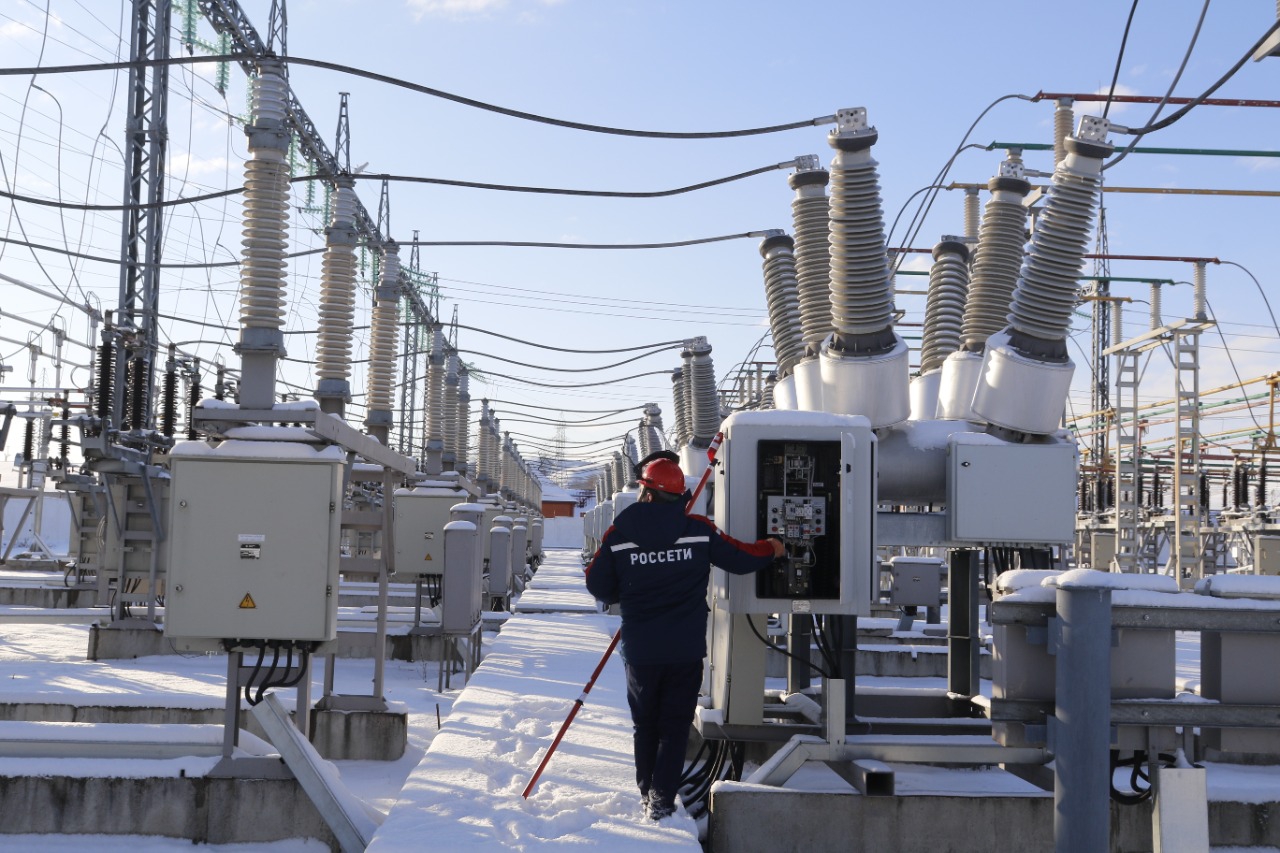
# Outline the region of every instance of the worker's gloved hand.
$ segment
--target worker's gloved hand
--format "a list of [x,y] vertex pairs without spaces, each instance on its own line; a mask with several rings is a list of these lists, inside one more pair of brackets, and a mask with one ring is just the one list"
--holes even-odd
[[767,541],[772,545],[774,558],[777,559],[784,557],[786,553],[784,544],[781,540],[775,537],[769,537]]

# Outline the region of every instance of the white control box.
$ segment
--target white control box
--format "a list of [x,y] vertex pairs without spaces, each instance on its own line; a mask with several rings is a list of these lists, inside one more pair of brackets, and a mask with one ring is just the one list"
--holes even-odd
[[450,508],[467,499],[468,495],[458,490],[436,487],[421,487],[412,489],[400,489],[395,492],[393,499],[395,573],[398,578],[429,574],[440,575],[444,573],[444,528],[450,521]]
[[165,545],[169,583],[166,597],[165,634],[181,649],[183,640],[271,640],[328,641],[336,639],[343,454],[336,447],[319,448],[303,443],[234,440],[214,446],[198,441],[179,443],[170,455],[171,489]]

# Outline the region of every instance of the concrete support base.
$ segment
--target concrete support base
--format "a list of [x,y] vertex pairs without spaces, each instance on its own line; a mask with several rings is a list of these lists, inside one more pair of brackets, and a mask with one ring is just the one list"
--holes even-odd
[[158,835],[210,844],[260,844],[294,838],[314,838],[336,850],[336,840],[300,785],[294,780],[250,780],[196,777],[118,778],[40,777],[0,777],[0,847],[5,847],[4,834]]
[[[1054,848],[1054,809],[1052,796],[928,796],[868,797],[850,793],[810,793],[795,790],[719,790],[711,794],[710,853],[776,853],[779,839],[786,839],[788,850],[839,850],[843,853],[934,853],[941,850],[981,850],[985,853],[1050,853]],[[1209,838],[1212,846],[1280,846],[1280,803],[1209,802]],[[1115,853],[1149,853],[1153,848],[1151,802],[1131,807],[1111,805],[1110,852]]]
[[96,586],[89,587],[83,586],[68,587],[62,586],[44,586],[40,587],[0,587],[0,605],[10,605],[36,607],[51,609],[88,608],[95,605],[97,598]]
[[[311,737],[313,745],[322,757],[331,760],[368,760],[395,761],[402,757],[407,746],[407,713],[392,711],[312,711]],[[190,708],[94,705],[70,699],[62,703],[0,703],[0,721],[153,724],[222,724],[226,713],[222,707]],[[250,714],[242,714],[241,724],[244,729],[265,739],[265,734]]]

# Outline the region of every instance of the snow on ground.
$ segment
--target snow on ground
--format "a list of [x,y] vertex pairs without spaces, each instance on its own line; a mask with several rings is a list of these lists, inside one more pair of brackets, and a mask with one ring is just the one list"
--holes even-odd
[[[621,659],[615,656],[606,666],[528,800],[520,795],[617,629],[618,619],[593,612],[587,614],[516,614],[506,624],[421,763],[409,776],[399,801],[374,838],[371,852],[418,851],[425,838],[442,851],[466,848],[520,850],[596,848],[609,851],[700,850],[693,821],[683,815],[656,825],[641,816],[632,763],[630,724]],[[574,552],[550,552],[534,583],[557,593],[571,603],[582,595],[581,566]]]

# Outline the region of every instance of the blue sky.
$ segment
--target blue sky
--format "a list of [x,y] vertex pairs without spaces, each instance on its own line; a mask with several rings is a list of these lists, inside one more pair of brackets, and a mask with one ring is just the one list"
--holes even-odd
[[[1129,2],[1032,3],[674,2],[547,0],[294,0],[289,4],[290,54],[344,63],[520,110],[595,124],[657,130],[724,130],[794,121],[863,105],[881,134],[876,150],[887,219],[940,169],[980,111],[1002,94],[1106,90]],[[558,346],[604,349],[706,335],[721,376],[767,332],[757,239],[643,252],[423,247],[421,267],[439,273],[446,320],[457,304],[460,323]],[[336,124],[339,91],[351,92],[352,162],[370,171],[510,184],[650,191],[685,185],[811,154],[830,161],[824,126],[744,139],[697,141],[629,139],[532,124],[332,72],[298,67],[290,75],[299,99],[326,136]],[[443,240],[654,242],[792,227],[786,171],[777,171],[707,191],[660,200],[582,199],[397,184],[391,187],[393,236]],[[119,156],[99,132],[120,144],[122,78],[109,72],[42,77],[32,91],[29,78],[0,77],[0,146],[6,184],[19,193],[47,197],[64,197],[110,204],[120,194]],[[1210,256],[1243,263],[1273,292],[1272,235],[1276,199],[1112,194],[1107,199],[1110,247],[1114,253]],[[174,71],[170,108],[170,192],[190,195],[240,184],[245,136],[224,115],[244,113],[243,76],[235,69],[226,101],[211,88],[212,67]],[[1209,295],[1235,359],[1234,371],[1215,333],[1206,338],[1204,388],[1276,370],[1277,335],[1255,286],[1235,267],[1209,268]],[[1198,0],[1149,0],[1138,7],[1119,80],[1121,93],[1164,95],[1204,5]],[[1115,186],[1276,189],[1280,159],[1133,155],[1107,174]],[[1207,12],[1202,32],[1175,95],[1194,95],[1220,76],[1275,19],[1274,3],[1218,1]],[[51,0],[43,64],[111,59],[117,50],[123,4],[110,0]],[[1280,127],[1275,110],[1203,107],[1143,145],[1271,150]],[[472,395],[570,409],[621,409],[656,400],[670,417],[669,382],[656,375],[606,386],[553,390],[499,380],[472,388]],[[168,260],[238,257],[239,205],[234,199],[176,211],[166,224]],[[118,252],[118,215],[63,214],[18,203],[17,219],[6,209],[12,239],[20,219],[31,240],[106,255]],[[235,325],[234,270],[166,276],[161,311],[207,323]],[[74,281],[60,257],[41,253],[48,279],[26,249],[10,245],[0,257],[0,272],[30,283],[95,293],[106,308],[115,302],[116,272],[104,264],[80,263]],[[1052,104],[1008,101],[991,110],[970,141],[1051,142]],[[40,55],[46,3],[34,0],[0,3],[0,40],[8,66],[34,65]],[[560,355],[463,330],[460,348],[556,368],[609,364],[619,357]],[[562,385],[673,367],[675,351],[598,374],[559,374],[468,356],[483,368]],[[320,259],[316,255],[292,265],[290,329],[313,329]],[[1280,58],[1247,65],[1218,96],[1280,99]],[[926,247],[963,226],[961,193],[941,193],[915,243]],[[45,322],[57,304],[2,283],[0,310]],[[983,183],[996,172],[1001,152],[968,151],[958,157],[951,180]],[[1190,280],[1189,265],[1116,262],[1111,274]],[[235,334],[174,323],[171,340],[230,340]],[[320,245],[315,217],[294,216],[295,249]],[[1076,347],[1075,412],[1088,407],[1088,366]],[[5,386],[27,375],[26,355],[6,341],[0,358],[15,368]],[[1189,286],[1165,292],[1166,318],[1190,311]],[[1153,107],[1120,105],[1111,118],[1141,126]],[[595,440],[624,432],[625,426],[570,430],[569,440]],[[33,328],[0,316],[0,336],[24,341]],[[1156,358],[1143,397],[1169,396]],[[245,1],[248,16],[265,32],[270,3]],[[924,300],[903,295],[897,305],[918,321]],[[309,359],[311,338],[294,336],[290,356]],[[376,211],[379,185],[362,181],[360,198]],[[310,385],[305,365],[286,365],[289,381]],[[1050,169],[1051,153],[1028,152],[1029,167]],[[1145,285],[1116,285],[1116,292],[1146,300]],[[1146,326],[1146,305],[1133,305],[1133,332]],[[1245,424],[1237,417],[1206,424],[1206,432]],[[548,437],[554,428],[512,424],[512,429]],[[84,322],[65,311],[71,334],[82,338]],[[61,169],[57,157],[58,109],[63,109]],[[924,279],[902,279],[900,287],[920,290]],[[208,359],[217,347],[192,343]],[[922,255],[905,268],[925,269]]]

